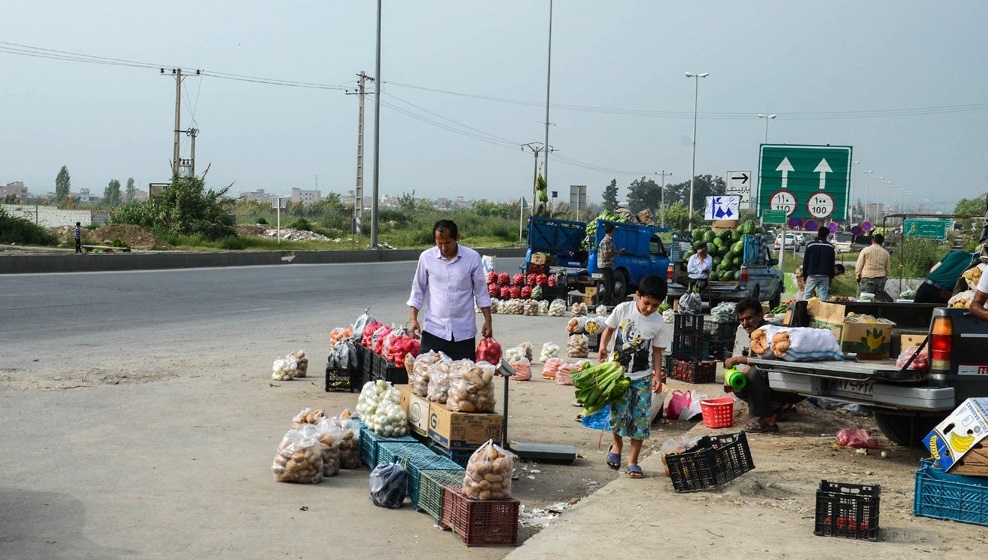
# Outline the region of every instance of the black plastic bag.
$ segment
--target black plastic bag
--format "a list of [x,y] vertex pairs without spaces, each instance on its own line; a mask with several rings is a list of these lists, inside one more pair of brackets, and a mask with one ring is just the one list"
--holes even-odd
[[371,500],[375,505],[392,509],[397,509],[401,507],[406,496],[407,486],[407,473],[403,465],[399,463],[381,464],[374,468],[370,475],[369,488],[369,495]]

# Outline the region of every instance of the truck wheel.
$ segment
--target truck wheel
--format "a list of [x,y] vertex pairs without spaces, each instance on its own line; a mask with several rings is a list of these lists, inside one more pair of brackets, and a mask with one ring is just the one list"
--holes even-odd
[[616,270],[614,273],[614,292],[611,298],[611,305],[616,305],[624,301],[628,293],[628,274],[623,270]]
[[916,445],[922,445],[922,439],[944,418],[938,417],[893,414],[884,412],[875,412],[874,416],[879,429],[891,441],[899,445],[912,447]]

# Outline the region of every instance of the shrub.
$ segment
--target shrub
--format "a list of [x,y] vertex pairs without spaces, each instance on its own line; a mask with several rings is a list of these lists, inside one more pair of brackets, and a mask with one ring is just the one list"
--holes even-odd
[[58,241],[55,236],[51,234],[41,227],[24,218],[9,215],[3,208],[0,208],[0,242],[7,244],[15,243],[20,244],[43,245],[57,245]]
[[267,225],[268,223],[268,221],[263,217],[261,217],[257,219],[256,223],[260,225]]
[[304,218],[299,218],[289,227],[298,230],[312,231],[312,226],[309,221]]

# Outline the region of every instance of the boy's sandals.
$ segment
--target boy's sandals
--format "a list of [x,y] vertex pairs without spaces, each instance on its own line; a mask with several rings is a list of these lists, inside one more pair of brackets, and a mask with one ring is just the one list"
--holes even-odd
[[777,424],[773,423],[770,424],[765,422],[760,419],[757,419],[744,426],[743,431],[750,433],[774,433],[779,432],[779,428]]
[[620,468],[621,460],[621,455],[618,453],[614,453],[611,451],[612,447],[608,449],[608,453],[606,459],[606,463],[608,467],[614,470],[618,470]]
[[639,465],[628,465],[627,469],[628,477],[632,479],[639,479],[644,478],[644,473]]

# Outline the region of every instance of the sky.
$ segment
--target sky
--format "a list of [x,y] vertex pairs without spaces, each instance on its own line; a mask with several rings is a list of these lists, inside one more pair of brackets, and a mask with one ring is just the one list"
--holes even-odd
[[[980,1],[914,2],[879,0],[692,2],[555,0],[551,16],[549,1],[382,0],[379,193],[505,201],[531,196],[536,159],[526,143],[547,141],[552,148],[545,171],[550,188],[566,201],[570,185],[586,185],[590,202],[597,202],[613,178],[623,201],[630,183],[643,177],[674,184],[690,180],[696,110],[695,173],[723,177],[729,171],[758,169],[760,143],[772,144],[852,145],[851,199],[887,203],[897,200],[944,210],[988,190],[988,4]],[[171,69],[202,73],[182,80],[181,129],[197,128],[196,164],[210,188],[288,194],[293,187],[345,194],[356,184],[358,110],[357,73],[375,74],[377,3],[373,1],[176,1],[159,3],[107,0],[6,0],[0,22],[0,68],[3,72],[0,184],[22,180],[33,194],[52,192],[60,167],[68,167],[73,192],[85,187],[99,195],[110,180],[133,177],[139,186],[168,180],[173,147],[175,84]],[[364,186],[368,196],[373,186],[375,95],[365,96]],[[189,137],[182,134],[181,157],[190,157]],[[710,73],[705,79],[687,78],[685,72]],[[545,127],[548,85],[550,126]]]

